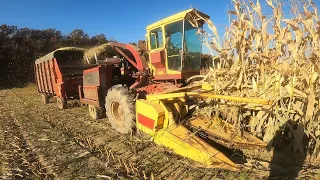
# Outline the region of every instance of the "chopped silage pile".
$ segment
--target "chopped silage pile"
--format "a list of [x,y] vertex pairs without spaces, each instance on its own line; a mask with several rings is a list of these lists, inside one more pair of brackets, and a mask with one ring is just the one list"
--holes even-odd
[[95,63],[95,56],[97,56],[97,59],[100,60],[101,60],[115,56],[116,54],[115,50],[108,44],[108,43],[93,47],[85,51],[84,55],[84,59],[86,62],[86,58],[88,58],[90,63]]
[[[95,56],[97,56],[97,59],[100,60],[106,59],[108,57],[112,57],[116,55],[116,53],[110,45],[109,47],[108,43],[93,47],[88,49],[76,47],[66,47],[60,48],[56,50],[41,58],[42,59],[49,59],[53,57],[57,59],[61,71],[62,71],[63,75],[68,76],[81,75],[83,70],[86,69],[93,67],[96,63]],[[89,59],[89,64],[88,62]]]

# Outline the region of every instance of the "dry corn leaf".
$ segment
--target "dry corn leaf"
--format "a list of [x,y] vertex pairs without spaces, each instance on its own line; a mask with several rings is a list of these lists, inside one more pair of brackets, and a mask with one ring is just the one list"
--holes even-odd
[[[254,95],[260,98],[270,98],[281,104],[281,110],[267,111],[259,111],[255,117],[251,118],[251,131],[255,134],[264,135],[264,140],[272,141],[274,135],[277,129],[287,127],[289,130],[287,135],[293,139],[291,148],[295,151],[303,151],[303,147],[298,145],[303,135],[300,127],[294,130],[291,126],[285,126],[285,123],[290,120],[297,122],[309,119],[309,125],[303,127],[310,137],[317,137],[316,134],[320,134],[319,118],[315,117],[315,110],[316,104],[315,100],[320,92],[319,66],[320,50],[320,24],[318,16],[318,10],[314,3],[309,1],[302,6],[296,3],[299,1],[293,1],[292,12],[292,17],[289,19],[283,19],[282,4],[279,0],[266,0],[269,8],[271,7],[273,15],[269,16],[265,15],[259,2],[247,1],[234,1],[234,10],[228,11],[230,19],[230,27],[226,28],[226,32],[221,44],[215,36],[207,38],[210,45],[212,41],[215,46],[210,48],[219,50],[218,55],[220,60],[218,73],[211,74],[209,78],[215,88],[216,92],[236,96],[243,96],[246,94]],[[309,147],[314,154],[319,155],[320,144],[312,140]],[[314,92],[314,96],[309,95],[311,90]],[[240,123],[237,119],[234,123]],[[304,107],[309,110],[303,110]]]
[[257,93],[258,91],[258,86],[254,78],[252,76],[252,87],[254,92]]
[[272,2],[272,0],[266,0],[267,3],[270,7],[275,8],[275,7]]
[[235,11],[229,11],[227,12],[228,14],[237,15],[237,12]]
[[307,106],[305,114],[305,118],[308,123],[311,119],[312,119],[315,108],[315,103],[316,103],[314,91],[311,88],[311,91],[308,96]]

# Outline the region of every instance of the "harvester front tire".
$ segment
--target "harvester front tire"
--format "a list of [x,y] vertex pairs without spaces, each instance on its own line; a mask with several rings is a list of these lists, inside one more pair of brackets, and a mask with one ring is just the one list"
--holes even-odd
[[92,118],[93,119],[95,120],[100,119],[104,117],[105,112],[104,108],[102,108],[96,107],[92,105],[88,105],[89,114]]
[[106,105],[105,103],[106,114],[112,127],[117,131],[123,134],[128,134],[133,132],[133,128],[135,127],[135,118],[136,120],[135,111],[135,94],[130,92],[128,88],[119,85],[115,85],[109,89],[106,98]]
[[67,107],[67,103],[65,99],[60,97],[57,97],[57,105],[59,109],[66,109]]
[[44,104],[48,104],[49,102],[49,96],[45,94],[41,94],[41,99]]

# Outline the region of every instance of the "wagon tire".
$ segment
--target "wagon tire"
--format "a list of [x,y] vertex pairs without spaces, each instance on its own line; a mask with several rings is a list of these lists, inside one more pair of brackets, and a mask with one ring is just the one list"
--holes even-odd
[[67,103],[65,99],[60,97],[57,97],[57,105],[59,109],[66,109],[67,107]]
[[92,105],[88,105],[89,114],[91,117],[91,118],[95,120],[103,118],[105,115],[105,110],[104,108],[96,107]]
[[115,130],[122,134],[127,134],[131,133],[135,131],[135,122],[136,118],[135,111],[135,98],[136,94],[134,92],[130,92],[130,91],[126,86],[116,85],[109,89],[106,98],[105,104],[106,114],[111,125]]
[[48,104],[49,102],[49,96],[45,94],[41,94],[41,99],[44,104]]

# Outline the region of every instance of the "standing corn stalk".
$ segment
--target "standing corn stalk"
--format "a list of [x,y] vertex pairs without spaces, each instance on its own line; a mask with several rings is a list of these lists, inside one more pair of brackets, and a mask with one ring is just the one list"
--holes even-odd
[[[306,1],[302,0],[298,5],[296,1],[290,2],[290,17],[285,17],[283,7],[288,5],[276,0],[266,0],[267,7],[273,11],[272,16],[264,15],[259,1],[247,0],[233,0],[234,10],[228,11],[230,23],[221,41],[214,25],[209,19],[205,19],[209,25],[209,29],[213,31],[213,36],[203,31],[198,32],[205,36],[205,41],[206,46],[217,52],[220,59],[220,68],[215,68],[208,73],[206,81],[212,85],[216,93],[241,96],[256,97],[274,100],[273,106],[265,106],[259,109],[255,108],[247,108],[241,109],[240,118],[234,118],[233,123],[243,125],[238,127],[247,128],[266,142],[272,141],[277,131],[282,130],[282,136],[291,139],[289,147],[294,153],[298,151],[304,154],[306,149],[310,151],[312,157],[320,158],[320,121],[319,116],[320,112],[319,105],[320,83],[319,75],[320,71],[320,23],[317,6],[310,0]],[[307,147],[303,147],[304,134],[307,135],[308,143]]]

